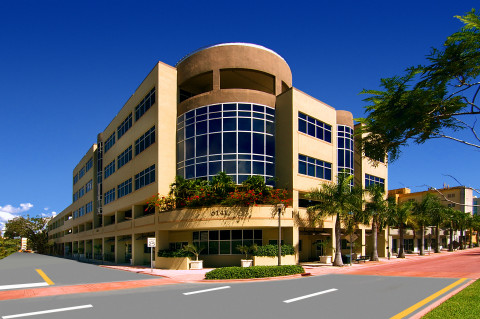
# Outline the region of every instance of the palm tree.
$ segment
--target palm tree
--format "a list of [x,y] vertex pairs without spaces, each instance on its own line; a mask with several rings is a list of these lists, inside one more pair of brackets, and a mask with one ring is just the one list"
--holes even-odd
[[447,220],[448,214],[448,210],[445,206],[441,205],[440,201],[435,202],[435,207],[436,208],[431,211],[431,215],[430,217],[432,226],[434,226],[435,230],[436,242],[434,250],[435,253],[440,253],[440,231],[441,225],[444,225]]
[[387,220],[387,224],[390,226],[397,227],[399,232],[399,252],[397,258],[405,258],[404,245],[404,231],[406,227],[414,225],[413,216],[413,202],[409,201],[400,203],[397,204],[393,198],[389,198],[389,202]]
[[425,235],[425,227],[431,226],[431,217],[433,213],[438,207],[436,204],[438,202],[438,198],[432,194],[426,194],[420,202],[414,202],[413,216],[415,223],[420,229],[421,236],[420,255],[425,255],[424,249]]
[[308,211],[316,213],[316,219],[322,219],[328,216],[336,216],[335,227],[335,241],[336,245],[335,256],[333,264],[335,266],[343,266],[341,255],[341,222],[346,220],[354,213],[361,211],[362,203],[361,189],[357,187],[351,187],[350,183],[354,176],[342,172],[337,175],[337,183],[322,184],[320,188],[314,189],[307,194],[307,198],[316,202],[316,204],[308,208]]
[[232,178],[233,177],[228,176],[225,172],[221,172],[216,175],[212,177],[212,179],[209,183],[213,193],[217,196],[216,197],[222,200],[226,199],[229,193],[233,192],[235,189],[236,185]]
[[388,207],[387,202],[385,199],[385,190],[384,185],[376,184],[377,185],[372,185],[366,188],[366,193],[370,196],[366,203],[363,215],[366,220],[367,224],[369,224],[371,219],[372,223],[373,247],[371,261],[378,261],[378,230],[384,222],[387,213]]
[[448,207],[445,211],[448,221],[445,223],[448,224],[449,230],[449,246],[448,251],[452,251],[454,250],[453,243],[453,232],[457,230],[457,218],[459,211],[452,209],[454,208]]

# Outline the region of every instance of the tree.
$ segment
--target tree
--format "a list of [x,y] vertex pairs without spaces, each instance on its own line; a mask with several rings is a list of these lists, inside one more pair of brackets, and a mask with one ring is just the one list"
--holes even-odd
[[447,216],[448,209],[442,205],[439,201],[438,200],[436,204],[435,203],[436,209],[431,211],[431,215],[430,217],[431,221],[431,225],[435,227],[435,234],[436,238],[435,242],[436,242],[434,249],[435,254],[436,253],[440,253],[440,229],[442,225],[444,225],[447,220],[448,214]]
[[425,235],[425,228],[432,225],[432,216],[439,208],[439,204],[437,196],[433,195],[434,194],[427,193],[420,202],[415,202],[413,210],[413,216],[415,223],[420,229],[421,236],[420,255],[425,255],[424,249]]
[[322,184],[320,188],[315,189],[309,192],[306,197],[316,202],[315,205],[308,207],[308,211],[316,213],[316,219],[322,219],[328,216],[336,216],[335,227],[335,238],[336,248],[333,266],[343,266],[341,255],[341,222],[346,221],[353,215],[349,213],[358,213],[362,208],[362,190],[357,187],[351,187],[350,182],[353,178],[353,176],[345,173],[339,173],[337,177],[337,182],[335,183]]
[[[442,49],[432,49],[431,53],[426,56],[430,64],[407,68],[405,75],[382,79],[380,85],[385,90],[364,90],[360,93],[372,95],[363,100],[371,104],[365,107],[368,114],[366,118],[358,119],[363,125],[355,132],[359,136],[364,136],[359,140],[361,150],[371,158],[383,158],[385,154],[389,154],[389,160],[393,161],[397,159],[403,147],[410,141],[419,144],[433,138],[445,138],[465,144],[480,149],[480,139],[475,130],[476,118],[480,112],[480,108],[476,101],[480,88],[478,77],[480,73],[480,19],[474,9],[464,16],[455,16],[465,24],[462,29],[447,38]],[[448,134],[462,129],[469,129],[472,134],[472,139],[468,141]]]
[[47,231],[47,225],[48,219],[43,217],[31,217],[27,215],[27,217],[20,216],[13,219],[7,222],[5,226],[6,230],[4,236],[9,238],[24,237],[28,239],[28,245],[31,249],[40,253],[46,253],[47,247],[48,238]]
[[366,219],[366,221],[369,225],[371,219],[372,225],[373,247],[371,261],[378,261],[378,231],[381,226],[384,222],[388,208],[387,202],[385,199],[385,186],[381,184],[376,184],[370,186],[366,188],[365,192],[369,195],[369,199],[366,201],[365,208],[363,214]]
[[389,202],[387,214],[387,224],[390,226],[397,227],[399,232],[399,249],[398,258],[405,258],[404,245],[404,232],[406,227],[414,225],[413,216],[413,202],[409,201],[404,202],[400,203],[396,203],[394,198],[389,198]]
[[21,244],[20,239],[14,239],[4,238],[0,237],[0,260],[20,250],[20,248]]

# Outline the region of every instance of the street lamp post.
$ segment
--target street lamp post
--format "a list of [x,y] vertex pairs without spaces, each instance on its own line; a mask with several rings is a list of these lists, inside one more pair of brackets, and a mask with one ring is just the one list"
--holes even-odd
[[284,204],[279,204],[277,205],[278,213],[278,253],[278,266],[281,266],[281,214],[284,207]]

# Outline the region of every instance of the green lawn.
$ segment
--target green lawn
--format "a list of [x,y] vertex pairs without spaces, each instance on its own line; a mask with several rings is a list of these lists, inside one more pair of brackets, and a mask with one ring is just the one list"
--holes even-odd
[[480,314],[480,280],[478,280],[440,305],[422,318],[427,319],[433,319],[440,318],[438,319],[459,318],[465,319],[472,318],[479,318]]

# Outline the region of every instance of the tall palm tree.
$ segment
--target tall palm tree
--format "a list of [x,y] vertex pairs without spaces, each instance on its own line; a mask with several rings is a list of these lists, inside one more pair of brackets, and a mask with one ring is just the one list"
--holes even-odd
[[420,256],[425,254],[424,250],[425,234],[425,228],[431,225],[431,217],[435,210],[439,207],[437,206],[438,199],[436,195],[427,193],[420,202],[414,202],[413,217],[416,224],[419,228],[421,234]]
[[378,261],[378,230],[381,225],[384,224],[388,208],[387,202],[385,199],[385,190],[384,185],[376,184],[377,185],[372,185],[366,188],[366,193],[368,196],[363,214],[368,224],[369,224],[371,219],[372,225],[373,247],[371,261]]
[[409,201],[400,203],[396,203],[394,198],[389,198],[389,202],[387,220],[387,224],[390,226],[397,227],[399,232],[399,252],[397,258],[405,258],[404,245],[404,232],[406,227],[414,225],[413,215],[413,202]]
[[476,246],[478,247],[480,243],[479,241],[480,239],[480,215],[474,215],[473,217],[472,228],[476,233]]
[[440,240],[441,242],[440,234],[440,230],[442,225],[444,225],[448,218],[448,210],[445,206],[441,205],[440,201],[435,202],[435,210],[434,208],[431,212],[430,220],[431,218],[431,225],[435,227],[435,233],[436,243],[434,248],[434,252],[436,253],[440,253]]
[[362,203],[362,190],[357,187],[351,187],[350,182],[353,178],[353,176],[342,172],[338,174],[336,183],[322,184],[320,188],[314,189],[308,193],[306,197],[316,202],[316,204],[308,208],[308,211],[316,213],[316,219],[322,219],[328,216],[336,216],[335,227],[335,241],[336,245],[335,256],[333,264],[335,266],[343,266],[341,255],[341,222],[349,219],[352,214],[361,211]]

